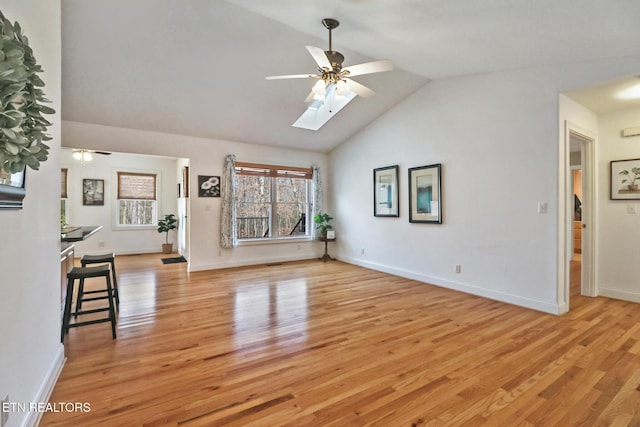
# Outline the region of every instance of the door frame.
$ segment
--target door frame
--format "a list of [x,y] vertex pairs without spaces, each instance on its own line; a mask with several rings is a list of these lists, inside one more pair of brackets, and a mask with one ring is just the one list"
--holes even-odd
[[597,238],[595,202],[596,198],[595,179],[596,174],[595,159],[596,133],[569,121],[564,122],[564,141],[561,145],[560,168],[560,197],[558,213],[559,246],[558,257],[558,303],[561,308],[561,312],[569,312],[570,280],[570,265],[573,255],[572,235],[573,231],[573,225],[572,208],[573,204],[572,169],[569,164],[570,150],[570,140],[572,136],[577,137],[581,142],[583,196],[582,215],[583,228],[582,233],[582,256],[581,270],[582,282],[581,293],[586,296],[594,297],[598,295],[596,280],[596,262],[597,256],[595,243]]

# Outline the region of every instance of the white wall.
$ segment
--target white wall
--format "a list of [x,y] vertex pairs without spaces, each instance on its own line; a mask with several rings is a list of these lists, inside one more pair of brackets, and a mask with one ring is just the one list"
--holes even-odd
[[189,159],[190,169],[189,226],[191,231],[189,241],[189,270],[193,271],[272,262],[313,258],[319,256],[323,248],[319,242],[313,241],[247,246],[224,250],[220,248],[220,198],[201,198],[197,196],[197,175],[222,175],[224,160],[227,154],[235,154],[237,159],[243,161],[307,167],[317,163],[323,172],[327,170],[328,155],[306,151],[277,148],[229,141],[207,139],[64,121],[63,126],[63,135],[64,145],[70,147],[80,147],[128,153],[150,154],[185,158]]
[[[18,21],[26,34],[38,62],[43,68],[44,90],[57,114],[46,117],[54,124],[47,131],[54,139],[46,143],[51,147],[49,158],[38,171],[28,170],[26,177],[26,196],[23,210],[0,211],[1,237],[3,244],[0,261],[0,399],[9,395],[10,401],[18,403],[45,402],[64,360],[63,348],[60,342],[60,292],[59,187],[59,160],[61,109],[61,23],[60,2],[56,0],[3,0],[1,7],[3,14],[13,22]],[[11,412],[7,426],[34,425],[36,418],[35,414]]]
[[[640,159],[640,137],[621,138],[622,128],[640,126],[640,108],[623,111],[599,115],[599,150],[597,184],[599,196],[597,207],[599,239],[599,251],[597,281],[600,295],[640,302],[640,270],[638,242],[640,242],[640,200],[609,200],[610,176],[610,164],[611,160]],[[637,214],[629,214],[626,209],[630,206],[635,206]]]
[[[630,73],[640,65],[640,57],[597,63],[511,71],[456,78],[432,82],[331,153],[333,207],[339,239],[339,258],[345,261],[463,291],[552,313],[563,312],[558,297],[558,205],[559,119],[558,92]],[[443,166],[443,225],[408,223],[407,168],[441,162]],[[374,218],[372,210],[372,168],[400,164],[400,218]],[[547,203],[547,214],[537,214],[537,203]],[[461,264],[461,274],[454,273],[455,264]]]
[[[116,174],[118,171],[129,172],[154,173],[158,175],[158,218],[169,213],[177,214],[177,159],[168,157],[135,155],[118,153],[107,155],[93,154],[93,160],[82,165],[79,161],[72,158],[72,150],[66,149],[61,152],[61,167],[68,169],[68,224],[73,225],[102,225],[103,229],[87,240],[76,244],[76,258],[86,254],[113,252],[125,254],[161,252],[161,245],[164,241],[164,233],[160,235],[155,226],[144,229],[130,230],[115,227],[115,204],[117,188]],[[84,206],[82,200],[82,187],[83,179],[104,179],[105,202],[103,206]],[[171,231],[169,238],[174,244],[174,250],[177,249],[177,231]]]

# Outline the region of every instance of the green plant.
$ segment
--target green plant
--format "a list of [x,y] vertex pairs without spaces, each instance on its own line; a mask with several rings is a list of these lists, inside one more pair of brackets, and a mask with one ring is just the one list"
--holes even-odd
[[45,133],[51,123],[44,118],[42,114],[54,114],[56,110],[41,104],[48,101],[40,88],[46,86],[38,74],[43,70],[36,62],[33,52],[29,46],[27,37],[22,34],[22,29],[18,23],[13,24],[0,13],[0,167],[7,172],[12,173],[20,172],[27,166],[37,171],[41,162],[47,161],[49,147],[43,142],[53,139]]
[[332,229],[330,222],[333,218],[326,213],[320,213],[314,215],[314,221],[317,225],[316,229],[317,229],[319,237],[325,237],[327,230]]
[[160,233],[166,233],[165,243],[169,245],[169,231],[177,228],[177,220],[174,214],[166,214],[164,218],[158,221],[158,226],[157,231]]
[[[633,186],[634,185],[636,180],[640,180],[640,167],[634,167],[630,169],[632,170],[631,171],[627,170],[623,170],[619,172],[619,174],[624,176],[625,177],[621,182],[622,184],[626,183],[630,181],[628,185]],[[633,174],[633,176],[632,177],[629,175]]]

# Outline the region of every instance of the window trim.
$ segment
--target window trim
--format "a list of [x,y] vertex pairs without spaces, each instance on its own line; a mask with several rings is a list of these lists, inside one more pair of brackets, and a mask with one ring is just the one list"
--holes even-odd
[[[271,207],[269,226],[270,231],[277,229],[277,209],[278,205],[277,196],[277,178],[292,178],[307,179],[307,185],[306,194],[307,196],[307,229],[305,235],[287,236],[276,236],[249,238],[240,238],[235,236],[238,246],[248,246],[255,245],[287,243],[306,241],[313,241],[313,228],[309,222],[313,211],[313,168],[308,168],[277,165],[270,165],[257,163],[241,162],[235,161],[235,174],[242,176],[263,176],[276,179],[270,179],[270,199],[269,203]],[[238,221],[236,216],[233,221]]]

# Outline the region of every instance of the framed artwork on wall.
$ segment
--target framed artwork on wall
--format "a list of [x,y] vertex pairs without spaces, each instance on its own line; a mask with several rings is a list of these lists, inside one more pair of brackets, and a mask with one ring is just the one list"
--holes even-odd
[[399,217],[399,210],[398,165],[383,167],[374,169],[373,174],[374,217]]
[[23,200],[26,194],[25,185],[25,170],[15,173],[6,172],[0,168],[0,209],[21,209],[23,206]]
[[618,160],[610,162],[610,200],[640,200],[640,159],[630,159],[628,160]]
[[408,170],[409,180],[409,222],[414,223],[442,223],[442,203],[441,180],[441,164],[435,164],[431,165],[411,168]]
[[220,176],[206,176],[198,175],[198,197],[220,197]]
[[83,179],[83,205],[88,206],[104,206],[104,180],[100,179]]

